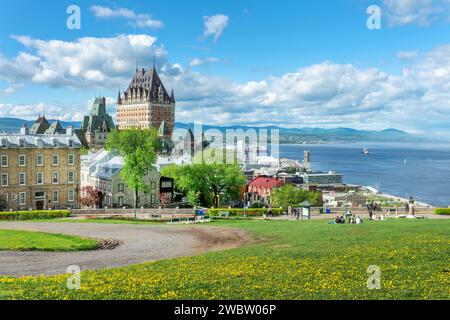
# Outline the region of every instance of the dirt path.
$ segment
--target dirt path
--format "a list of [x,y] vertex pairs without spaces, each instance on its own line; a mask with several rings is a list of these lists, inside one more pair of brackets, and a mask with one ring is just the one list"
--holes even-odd
[[0,222],[0,229],[35,231],[66,234],[99,239],[115,239],[120,241],[121,245],[112,250],[101,250],[74,252],[34,252],[0,251],[0,275],[16,276],[33,275],[50,275],[66,273],[67,267],[77,264],[83,270],[125,266],[151,261],[194,255],[209,251],[216,251],[235,247],[252,241],[250,234],[242,230],[227,228],[184,226],[167,226],[115,224],[75,223],[5,222]]

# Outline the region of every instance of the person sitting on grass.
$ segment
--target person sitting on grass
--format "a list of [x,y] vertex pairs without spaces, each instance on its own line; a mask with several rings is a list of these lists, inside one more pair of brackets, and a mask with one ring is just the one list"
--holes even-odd
[[358,216],[355,221],[356,224],[362,224],[363,222],[363,221],[360,216]]

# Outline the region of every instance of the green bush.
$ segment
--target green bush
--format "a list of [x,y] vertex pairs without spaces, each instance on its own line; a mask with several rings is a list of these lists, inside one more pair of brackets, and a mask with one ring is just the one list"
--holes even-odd
[[70,216],[70,211],[66,210],[55,210],[49,211],[51,210],[43,211],[45,210],[40,211],[37,210],[33,211],[20,211],[4,212],[0,212],[0,220],[30,220],[45,219],[62,218]]
[[[213,216],[218,216],[220,211],[221,212],[229,212],[230,217],[231,216],[242,216],[245,214],[249,216],[262,216],[263,214],[267,214],[269,210],[268,208],[250,208],[245,210],[240,208],[215,208],[213,209],[209,209],[208,211],[208,215]],[[272,208],[272,214],[275,215],[279,215],[283,214],[283,209],[281,208]]]
[[450,208],[439,208],[435,209],[435,214],[440,215],[450,215]]

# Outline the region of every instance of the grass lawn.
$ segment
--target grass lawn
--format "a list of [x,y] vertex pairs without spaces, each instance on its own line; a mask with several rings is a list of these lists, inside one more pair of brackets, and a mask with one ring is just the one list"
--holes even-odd
[[[200,256],[161,261],[120,268],[83,272],[81,276],[81,290],[67,290],[65,285],[68,275],[48,277],[0,278],[0,297],[11,299],[433,299],[449,299],[450,277],[450,220],[420,220],[392,219],[387,221],[366,222],[362,225],[328,225],[326,221],[293,222],[281,221],[231,221],[214,223],[215,226],[230,226],[248,230],[264,240],[252,245],[225,251],[205,254]],[[367,268],[372,265],[380,266],[381,272],[381,290],[371,290],[367,289]]]
[[39,232],[8,230],[0,230],[0,250],[5,250],[28,251],[34,250],[43,251],[66,251],[87,250],[94,249],[98,246],[98,242],[92,239],[88,239],[72,236]]

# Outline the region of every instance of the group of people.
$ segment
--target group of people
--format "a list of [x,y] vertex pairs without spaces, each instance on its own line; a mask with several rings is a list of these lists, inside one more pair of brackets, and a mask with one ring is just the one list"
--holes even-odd
[[379,205],[375,202],[372,201],[367,204],[367,209],[369,213],[369,220],[373,220],[373,216],[374,212],[378,211],[380,209]]
[[[352,215],[348,220],[348,224],[362,224],[363,222],[362,218],[358,216],[359,217],[355,217],[355,215]],[[338,216],[329,224],[345,224],[346,222],[346,220],[344,216]]]

